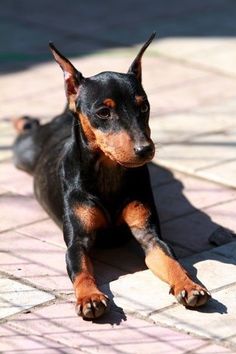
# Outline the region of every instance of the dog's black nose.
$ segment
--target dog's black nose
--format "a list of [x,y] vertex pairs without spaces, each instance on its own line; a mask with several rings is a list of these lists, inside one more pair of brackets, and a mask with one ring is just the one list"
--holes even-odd
[[149,155],[153,154],[153,144],[148,143],[148,144],[143,145],[139,145],[135,146],[134,150],[136,155],[141,158],[145,158],[151,156]]

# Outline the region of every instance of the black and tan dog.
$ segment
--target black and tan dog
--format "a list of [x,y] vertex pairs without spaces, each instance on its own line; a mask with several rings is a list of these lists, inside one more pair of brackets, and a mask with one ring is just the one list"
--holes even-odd
[[90,254],[96,240],[108,243],[112,241],[124,239],[128,233],[132,234],[141,245],[145,253],[145,262],[152,272],[170,285],[170,291],[180,303],[188,307],[195,307],[205,304],[210,295],[206,289],[193,282],[174,256],[167,244],[162,240],[157,212],[155,207],[146,164],[154,157],[154,145],[150,137],[149,118],[150,105],[141,83],[141,59],[144,52],[153,39],[154,33],[143,46],[126,74],[113,72],[104,72],[86,79],[51,43],[50,46],[55,59],[62,69],[64,74],[66,95],[68,102],[67,110],[47,124],[41,126],[36,119],[25,117],[18,119],[15,124],[19,134],[14,145],[14,157],[16,166],[34,176],[35,195],[42,206],[63,230],[65,242],[67,246],[66,258],[67,270],[74,287],[76,299],[76,312],[83,317],[92,319],[101,316],[105,311],[109,300],[98,288],[94,277]]

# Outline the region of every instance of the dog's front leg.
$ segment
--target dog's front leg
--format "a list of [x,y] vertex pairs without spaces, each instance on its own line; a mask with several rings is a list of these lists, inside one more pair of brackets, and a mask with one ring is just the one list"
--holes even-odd
[[210,296],[209,292],[203,287],[193,282],[187,272],[175,258],[168,245],[159,238],[154,214],[149,206],[139,201],[133,201],[126,205],[122,212],[122,219],[130,228],[133,235],[141,245],[145,253],[145,260],[146,264],[151,271],[161,279],[170,285],[170,291],[177,299],[180,303],[188,307],[196,307],[205,304]]
[[107,296],[98,289],[94,275],[92,263],[89,257],[89,251],[96,236],[96,232],[100,229],[106,226],[106,220],[102,211],[97,207],[88,203],[78,203],[73,205],[69,212],[65,212],[63,228],[64,230],[64,236],[67,246],[66,261],[68,274],[73,284],[76,298],[76,313],[86,319],[92,319],[100,317],[106,310],[109,301]]

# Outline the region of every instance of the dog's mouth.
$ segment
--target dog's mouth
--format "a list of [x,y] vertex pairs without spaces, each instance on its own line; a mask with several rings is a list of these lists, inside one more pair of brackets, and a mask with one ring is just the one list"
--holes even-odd
[[124,167],[129,168],[133,168],[140,167],[151,161],[153,159],[155,151],[153,150],[154,151],[147,156],[142,158],[136,158],[124,161],[118,158],[115,159],[118,164]]
[[123,167],[127,168],[131,168],[140,167],[151,161],[154,157],[155,151],[154,144],[153,146],[151,145],[149,150],[148,150],[139,156],[132,151],[123,149],[111,149],[107,148],[103,149],[100,148],[103,153],[107,158]]
[[133,168],[140,167],[144,165],[152,160],[153,156],[151,156],[148,158],[140,160],[128,161],[123,161],[117,158],[113,155],[110,153],[103,151],[104,155],[109,159],[115,163],[116,163],[121,166],[127,168]]
[[118,164],[119,164],[123,167],[128,168],[135,168],[140,167],[151,161],[151,159],[148,159],[148,160],[136,162],[123,162],[116,160]]

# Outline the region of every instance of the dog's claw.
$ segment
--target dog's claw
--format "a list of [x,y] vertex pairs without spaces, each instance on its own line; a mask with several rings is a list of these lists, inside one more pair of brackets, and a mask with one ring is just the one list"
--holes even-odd
[[98,303],[95,301],[93,301],[92,304],[93,308],[97,309],[96,308],[98,307]]
[[81,316],[82,312],[82,305],[77,304],[75,308],[76,312],[78,316]]
[[101,301],[106,308],[108,305],[106,301],[104,300]]

